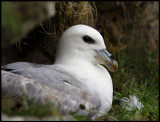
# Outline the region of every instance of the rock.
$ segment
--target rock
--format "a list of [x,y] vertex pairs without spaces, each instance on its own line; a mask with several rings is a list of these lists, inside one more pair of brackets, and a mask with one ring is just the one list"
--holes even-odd
[[2,48],[3,48],[8,45],[13,44],[17,43],[15,42],[17,41],[24,37],[27,33],[37,25],[46,19],[47,19],[50,17],[55,15],[55,2],[2,2],[2,29],[1,27],[2,33]]
[[119,43],[125,43],[128,41],[133,40],[133,42],[131,45],[137,46],[141,45],[139,44],[144,41],[146,44],[146,48],[151,51],[155,51],[158,47],[159,37],[159,15],[158,17],[159,11],[159,6],[158,2],[154,1],[155,2],[144,1],[138,2],[96,2],[98,13],[98,18],[97,25],[98,29],[102,34],[108,36],[104,38],[110,41],[114,46],[118,45],[119,47]]

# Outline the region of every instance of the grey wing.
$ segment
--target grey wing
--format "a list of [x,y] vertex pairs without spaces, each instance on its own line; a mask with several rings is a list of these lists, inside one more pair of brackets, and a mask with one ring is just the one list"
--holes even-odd
[[[77,80],[62,71],[55,69],[47,69],[42,67],[40,68],[36,68],[30,67],[32,68],[22,69],[16,69],[12,70],[13,73],[2,71],[2,90],[4,94],[12,95],[20,95],[24,94],[28,96],[29,99],[33,99],[38,102],[48,103],[52,103],[59,108],[61,113],[67,114],[72,113],[77,111],[77,114],[82,115],[87,115],[89,112],[85,110],[79,109],[84,105],[87,110],[99,110],[101,103],[99,97],[96,93],[94,94],[87,90],[80,87],[76,84],[71,84],[79,81],[75,81]],[[12,69],[9,66],[8,69]],[[8,88],[12,88],[10,89],[8,91]],[[90,114],[94,115],[93,113]]]
[[38,67],[44,66],[45,65],[31,63],[25,62],[14,62],[16,63],[11,63],[1,67],[2,69],[6,70],[10,71],[8,70],[13,70],[24,69],[28,69]]

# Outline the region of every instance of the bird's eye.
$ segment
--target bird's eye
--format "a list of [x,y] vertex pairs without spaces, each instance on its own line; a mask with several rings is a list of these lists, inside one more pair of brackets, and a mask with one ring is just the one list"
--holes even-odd
[[87,43],[92,44],[96,42],[91,38],[88,36],[83,36],[83,41]]

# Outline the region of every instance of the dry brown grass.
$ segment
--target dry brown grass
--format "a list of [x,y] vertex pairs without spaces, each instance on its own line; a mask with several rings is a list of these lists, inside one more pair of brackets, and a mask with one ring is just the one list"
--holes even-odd
[[57,2],[56,5],[56,12],[57,10],[56,16],[50,19],[42,27],[46,29],[46,34],[48,34],[53,37],[57,39],[54,40],[57,40],[62,33],[68,28],[73,25],[80,24],[85,24],[90,26],[95,27],[95,23],[97,18],[97,12],[95,4],[92,2],[88,2],[84,1],[86,2]]

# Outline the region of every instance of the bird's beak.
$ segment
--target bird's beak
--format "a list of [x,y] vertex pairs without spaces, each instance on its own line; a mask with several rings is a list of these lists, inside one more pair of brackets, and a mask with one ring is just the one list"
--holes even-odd
[[97,61],[98,60],[100,64],[104,64],[111,72],[116,72],[118,68],[118,63],[114,60],[110,58],[111,56],[111,54],[105,49],[101,49],[103,50],[95,50],[95,51],[97,55],[96,56]]

